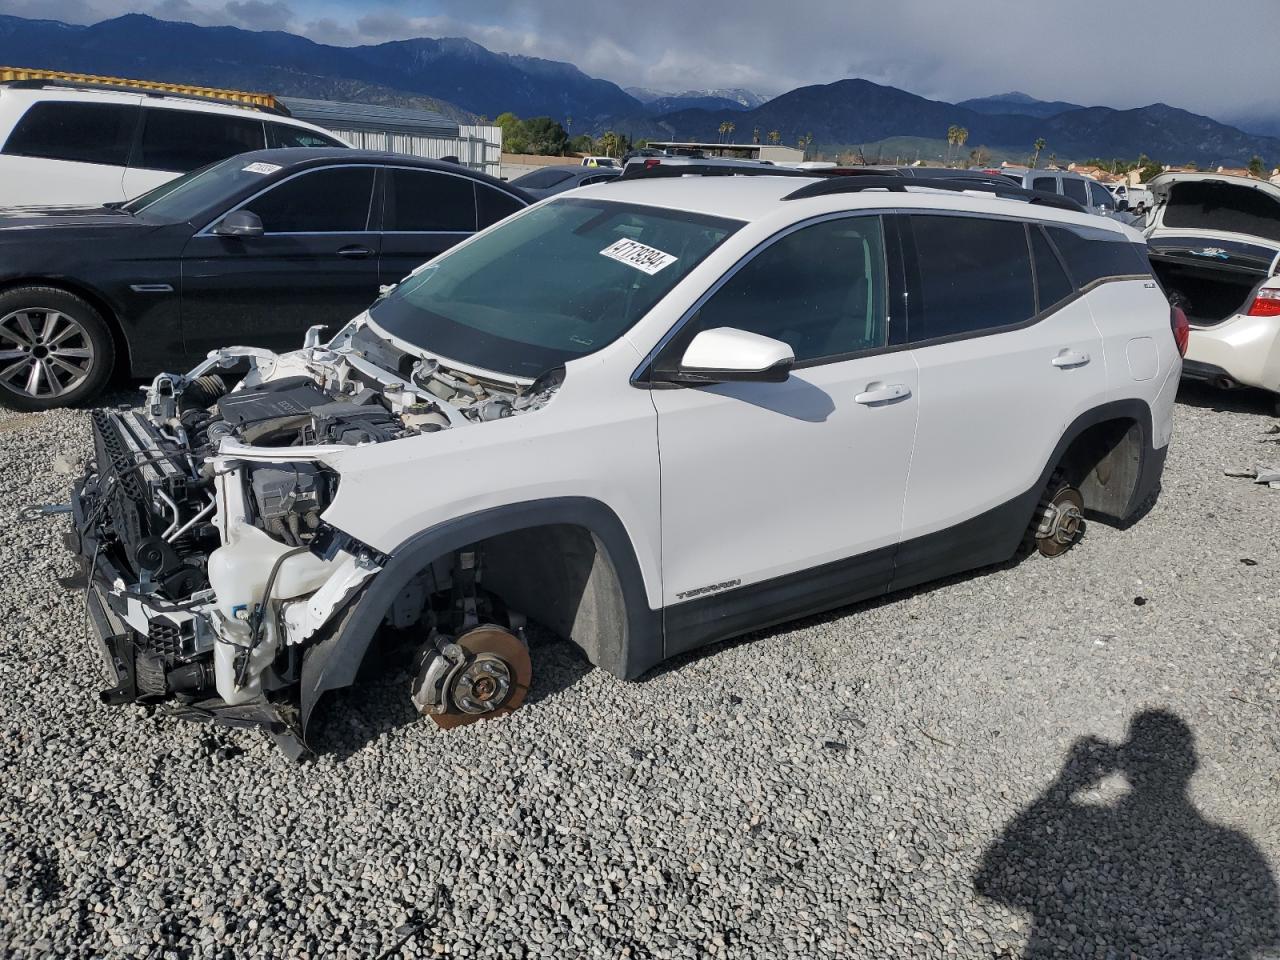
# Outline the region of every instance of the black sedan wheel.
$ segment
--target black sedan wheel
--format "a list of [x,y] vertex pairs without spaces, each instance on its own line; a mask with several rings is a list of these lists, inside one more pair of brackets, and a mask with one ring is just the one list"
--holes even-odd
[[114,346],[110,332],[100,314],[87,302],[69,292],[53,288],[25,287],[0,293],[0,403],[20,410],[41,410],[81,403],[97,395],[108,380],[114,363]]

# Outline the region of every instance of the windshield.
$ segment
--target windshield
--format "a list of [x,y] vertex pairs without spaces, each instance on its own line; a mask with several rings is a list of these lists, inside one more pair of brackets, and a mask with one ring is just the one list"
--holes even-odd
[[568,361],[595,352],[617,339],[741,224],[683,212],[576,198],[553,201],[513,218],[445,256],[407,280],[370,310],[374,323],[385,332],[437,356],[500,373],[533,378]]
[[264,176],[280,169],[278,165],[267,163],[250,163],[242,157],[232,157],[193,171],[168,182],[126,203],[122,209],[135,215],[144,214],[148,217],[167,222],[191,221],[212,206],[249,184],[262,181]]

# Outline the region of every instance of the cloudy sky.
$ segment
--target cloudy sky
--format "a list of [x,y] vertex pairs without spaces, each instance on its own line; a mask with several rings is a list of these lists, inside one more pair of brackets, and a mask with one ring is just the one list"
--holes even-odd
[[1199,0],[1083,0],[1054,4],[1021,0],[985,0],[979,4],[940,0],[894,0],[885,4],[843,0],[691,0],[644,0],[640,3],[569,0],[109,0],[0,0],[0,12],[86,24],[130,11],[191,22],[300,33],[321,42],[348,45],[419,36],[466,36],[494,50],[571,61],[590,74],[620,83],[669,90],[740,86],[771,95],[802,85],[857,75],[937,99],[954,100],[1017,89],[1041,98],[1128,107],[1161,101],[1223,118],[1280,113],[1275,93],[1280,90],[1280,0],[1235,0],[1226,8]]

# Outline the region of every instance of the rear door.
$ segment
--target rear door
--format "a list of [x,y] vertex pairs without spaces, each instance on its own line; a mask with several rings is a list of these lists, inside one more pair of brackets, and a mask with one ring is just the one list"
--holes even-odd
[[1088,306],[1076,294],[1061,263],[1037,224],[989,217],[933,214],[909,216],[910,349],[919,369],[919,422],[904,510],[903,539],[893,585],[898,588],[1008,557],[1030,518],[1047,461],[1068,423],[1104,398],[1107,386],[1101,339]]
[[141,129],[124,180],[125,194],[129,197],[137,196],[181,174],[240,153],[262,149],[266,143],[263,120],[253,116],[241,116],[211,112],[144,106]]
[[235,207],[256,213],[263,221],[264,235],[253,239],[214,236],[210,225],[190,240],[183,254],[183,329],[188,351],[198,355],[233,342],[287,350],[299,347],[306,328],[321,323],[332,330],[366,308],[377,297],[379,236],[371,227],[376,170],[374,166],[343,164],[304,171],[279,182]]
[[897,266],[896,243],[878,215],[838,217],[804,225],[778,238],[732,272],[675,333],[655,366],[672,369],[697,331],[729,326],[778,339],[792,346],[797,365],[786,383],[751,382],[653,390],[661,459],[663,592],[667,613],[668,653],[755,627],[884,591],[889,585],[915,428],[918,378],[911,353],[896,344],[905,333],[899,313],[890,313],[891,266]]

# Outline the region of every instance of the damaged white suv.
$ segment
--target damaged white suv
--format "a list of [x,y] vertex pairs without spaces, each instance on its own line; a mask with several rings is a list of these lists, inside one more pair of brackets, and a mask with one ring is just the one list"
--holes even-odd
[[528,617],[576,644],[593,664],[630,679],[680,651],[1009,557],[1025,542],[1056,555],[1080,536],[1083,514],[1123,523],[1158,487],[1181,365],[1170,313],[1136,232],[1011,188],[904,184],[901,179],[759,176],[620,182],[560,196],[518,214],[420,269],[329,341],[281,355],[247,347],[217,351],[190,374],[157,377],[141,410],[94,413],[95,457],[73,493],[74,545],[87,566],[91,617],[114,681],[107,702],[168,701],[187,715],[262,725],[284,746],[299,751],[317,701],[397,643],[415,647],[413,702],[444,726],[514,709],[532,680],[523,627]]

